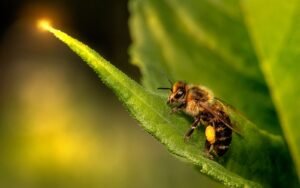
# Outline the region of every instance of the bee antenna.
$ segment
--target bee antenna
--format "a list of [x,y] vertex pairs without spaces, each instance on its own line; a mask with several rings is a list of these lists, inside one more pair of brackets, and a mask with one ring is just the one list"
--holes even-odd
[[170,88],[164,87],[160,87],[156,89],[163,90],[168,90],[172,91],[172,89]]
[[168,80],[171,85],[172,87],[173,85],[173,81],[170,79],[168,79]]

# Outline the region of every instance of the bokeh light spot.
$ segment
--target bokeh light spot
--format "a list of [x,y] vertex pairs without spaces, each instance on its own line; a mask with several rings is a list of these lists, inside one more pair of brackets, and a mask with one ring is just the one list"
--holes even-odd
[[46,18],[42,19],[41,19],[37,21],[37,27],[41,30],[45,31],[50,29],[51,27],[51,21],[48,19],[44,19]]

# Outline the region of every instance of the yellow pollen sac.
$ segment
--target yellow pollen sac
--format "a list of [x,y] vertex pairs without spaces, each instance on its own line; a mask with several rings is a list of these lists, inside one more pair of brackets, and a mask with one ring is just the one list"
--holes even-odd
[[214,126],[213,128],[210,124],[209,126],[207,126],[205,130],[205,134],[207,141],[211,144],[215,143],[215,131]]

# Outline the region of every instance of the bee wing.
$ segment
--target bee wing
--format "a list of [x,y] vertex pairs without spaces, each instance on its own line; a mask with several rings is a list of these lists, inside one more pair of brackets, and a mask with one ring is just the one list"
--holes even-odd
[[222,99],[218,98],[219,97],[214,97],[214,99],[227,107],[228,107],[234,110],[235,111],[237,111],[236,108],[231,105]]
[[226,106],[227,109],[229,109],[229,111],[232,111],[236,113],[237,114],[238,114],[246,119],[247,119],[246,116],[239,111],[233,106],[223,100],[219,98],[215,97],[214,99],[220,103],[224,106]]
[[[228,111],[230,113],[234,112],[236,114],[245,119],[247,119],[247,117],[240,111],[239,111],[234,107],[228,103],[223,100],[219,98],[216,98],[215,96],[215,100],[222,104],[226,107],[226,111]],[[241,130],[238,128],[240,127],[236,126],[237,122],[234,123],[233,121],[233,125],[235,125],[236,129],[239,130]],[[238,131],[240,132],[242,131]]]
[[[236,124],[231,125],[223,120],[222,117],[221,117],[216,113],[212,110],[211,109],[210,107],[205,104],[200,102],[199,105],[210,113],[216,118],[223,123],[228,127],[239,135],[242,136],[241,132],[240,131],[235,125]],[[221,104],[223,104],[222,102]]]

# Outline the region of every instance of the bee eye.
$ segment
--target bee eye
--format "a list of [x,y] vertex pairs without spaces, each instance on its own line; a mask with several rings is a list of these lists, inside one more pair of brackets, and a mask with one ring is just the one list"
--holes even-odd
[[183,96],[184,92],[181,90],[179,90],[174,97],[176,99],[178,99]]

